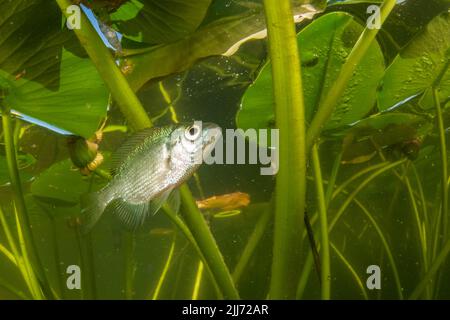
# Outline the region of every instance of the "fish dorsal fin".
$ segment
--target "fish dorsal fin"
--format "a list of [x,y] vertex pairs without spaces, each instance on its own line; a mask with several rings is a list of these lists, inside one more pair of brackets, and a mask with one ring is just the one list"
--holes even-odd
[[163,137],[166,132],[167,134],[168,127],[153,127],[141,130],[128,137],[122,144],[113,154],[111,158],[111,172],[114,176],[117,170],[130,155],[137,150],[139,146],[143,144],[147,139],[152,139],[153,136],[156,143],[159,140],[158,137]]

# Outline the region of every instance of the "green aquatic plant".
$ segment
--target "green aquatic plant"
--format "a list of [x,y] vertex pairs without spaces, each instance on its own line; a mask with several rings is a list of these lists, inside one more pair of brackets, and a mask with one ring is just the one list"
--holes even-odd
[[[268,0],[264,1],[269,41],[269,50],[272,63],[273,85],[275,116],[280,133],[279,156],[280,161],[277,176],[275,196],[274,235],[272,270],[269,297],[273,299],[287,298],[291,296],[289,285],[298,261],[296,256],[299,248],[298,235],[298,229],[302,224],[305,205],[306,181],[305,115],[298,49],[295,37],[295,29],[292,19],[292,10],[289,1],[280,2]],[[298,227],[293,230],[294,225]]]

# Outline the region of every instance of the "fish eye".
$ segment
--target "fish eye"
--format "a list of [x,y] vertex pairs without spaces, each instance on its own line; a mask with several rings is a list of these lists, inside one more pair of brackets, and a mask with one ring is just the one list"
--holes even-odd
[[185,134],[186,138],[190,140],[195,140],[197,138],[200,131],[199,127],[196,125],[192,125],[186,129]]

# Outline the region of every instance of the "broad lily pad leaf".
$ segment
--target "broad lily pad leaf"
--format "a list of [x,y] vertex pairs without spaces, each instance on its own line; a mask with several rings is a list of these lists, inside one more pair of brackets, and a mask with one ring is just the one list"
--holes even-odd
[[110,17],[117,30],[126,37],[135,41],[153,44],[170,43],[182,39],[197,29],[204,17],[212,0],[197,0],[193,1],[177,0],[130,0],[124,4],[115,12]]
[[392,64],[387,70],[383,82],[383,87],[378,98],[380,110],[386,110],[395,106],[412,97],[419,95],[424,94],[420,104],[425,110],[434,106],[431,95],[431,88],[437,84],[440,89],[440,98],[447,99],[450,95],[450,70],[449,66],[450,56],[450,13],[445,13],[432,20],[426,29],[415,38],[397,57]]
[[[19,79],[0,70],[0,85],[5,93],[3,103],[17,113],[37,119],[75,134],[88,138],[95,132],[101,119],[106,113],[109,93],[107,89],[90,60],[77,57],[70,52],[64,49],[61,56],[60,75],[56,75],[54,80],[60,82],[59,89],[55,91],[49,89],[37,82],[24,79]],[[59,55],[51,58],[59,60]]]
[[[172,74],[184,71],[200,59],[217,55],[229,56],[236,52],[241,44],[254,39],[261,39],[266,37],[266,28],[263,7],[257,5],[239,14],[223,17],[203,25],[187,37],[175,42],[153,47],[134,50],[124,51],[126,56],[122,62],[122,69],[133,89],[137,90],[150,80],[163,77]],[[295,7],[294,12],[297,22],[311,18],[322,10],[323,0],[307,0],[305,5],[299,5]]]
[[342,131],[336,135],[340,136],[344,135],[342,163],[353,164],[366,162],[376,155],[377,152],[387,147],[400,152],[404,155],[413,158],[417,157],[421,142],[425,136],[431,132],[433,126],[426,118],[417,115],[404,113],[387,113],[383,114],[377,114],[357,122],[350,129]]
[[108,100],[108,92],[91,61],[77,56],[62,48],[75,46],[79,44],[73,32],[61,29],[62,25],[61,14],[55,1],[39,0],[0,1],[0,92],[3,104],[12,109],[13,113],[43,125],[52,125],[69,132],[86,137],[91,136],[96,129],[101,117],[105,116]]
[[[306,109],[306,120],[310,121],[323,99],[338,76],[340,70],[362,31],[363,27],[354,21],[350,15],[343,13],[332,13],[321,17],[313,22],[299,33],[297,37],[300,50],[302,69],[303,87]],[[335,129],[350,124],[363,118],[375,105],[378,84],[383,74],[384,66],[383,56],[380,48],[375,41],[359,65],[330,120],[325,126],[325,130]],[[248,88],[243,97],[240,110],[237,115],[237,126],[244,129],[253,128],[271,128],[274,124],[271,65],[270,60],[263,68],[253,85]]]
[[[386,60],[390,62],[396,57],[400,49],[409,43],[414,36],[424,28],[433,18],[449,9],[450,3],[448,0],[402,0],[395,6],[382,28],[377,37],[385,55]],[[349,1],[335,1],[327,7],[327,11],[339,11],[351,14],[360,21],[367,21],[370,15],[366,10],[372,5],[380,6],[383,0],[374,0],[370,1],[364,0],[351,0]]]
[[[12,75],[25,79],[30,79],[43,85],[50,89],[56,90],[59,84],[58,79],[55,75],[58,75],[60,60],[55,59],[55,57],[60,57],[63,43],[58,35],[61,33],[61,14],[55,1],[39,0],[16,0],[14,1],[0,1],[0,69]],[[54,41],[57,37],[59,41]]]

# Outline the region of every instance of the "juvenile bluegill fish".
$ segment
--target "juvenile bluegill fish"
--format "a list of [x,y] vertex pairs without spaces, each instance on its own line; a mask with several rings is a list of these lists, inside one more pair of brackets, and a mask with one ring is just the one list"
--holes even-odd
[[195,122],[190,124],[171,125],[162,127],[145,129],[128,138],[112,157],[112,170],[113,178],[108,185],[101,190],[88,196],[87,205],[82,211],[85,222],[85,229],[90,230],[101,216],[107,206],[128,228],[135,229],[143,225],[147,217],[156,213],[168,198],[172,190],[187,180],[199,167],[204,156],[210,153],[221,134],[221,130],[216,124]]

